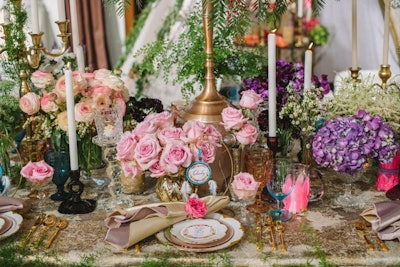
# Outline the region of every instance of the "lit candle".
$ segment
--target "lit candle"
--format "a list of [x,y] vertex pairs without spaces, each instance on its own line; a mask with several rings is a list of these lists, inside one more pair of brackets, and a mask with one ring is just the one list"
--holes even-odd
[[313,44],[312,42],[306,51],[305,54],[304,73],[304,90],[308,90],[311,89],[311,85],[312,67],[312,48]]
[[303,12],[304,0],[298,0],[297,3],[297,16],[298,18],[302,18],[303,16]]
[[77,48],[80,42],[79,37],[79,33],[77,15],[76,0],[71,0],[69,1],[70,5],[71,23],[72,36],[73,44],[73,50],[76,54]]
[[38,34],[40,30],[39,29],[39,22],[38,9],[38,5],[37,0],[31,0],[30,5],[31,3],[31,16],[32,30],[32,34]]
[[64,21],[66,20],[65,9],[65,1],[63,0],[58,0],[58,21]]
[[357,0],[352,0],[352,70],[357,70],[358,68],[357,58],[358,54],[357,43]]
[[268,111],[269,129],[269,137],[276,137],[277,126],[276,109],[276,41],[275,30],[274,30],[268,34],[268,105],[269,107]]
[[77,141],[76,137],[75,114],[74,109],[75,107],[73,91],[73,85],[72,72],[68,66],[64,73],[65,75],[66,98],[67,109],[68,129],[69,150],[70,160],[70,164],[71,170],[79,170],[78,163],[78,158]]
[[78,69],[80,72],[84,72],[85,66],[83,50],[82,46],[78,45],[76,50],[76,54],[77,60]]
[[383,50],[383,64],[384,66],[388,65],[388,60],[389,42],[389,21],[390,3],[392,1],[386,0],[385,3],[384,23],[384,31]]

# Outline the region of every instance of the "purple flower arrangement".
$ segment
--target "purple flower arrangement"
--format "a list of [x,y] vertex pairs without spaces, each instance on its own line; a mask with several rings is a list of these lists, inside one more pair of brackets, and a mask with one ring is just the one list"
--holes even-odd
[[399,143],[396,142],[395,133],[391,127],[383,121],[382,116],[370,116],[365,110],[359,110],[356,115],[350,116],[342,116],[326,121],[323,127],[318,130],[313,139],[312,146],[313,157],[320,166],[325,167],[332,168],[336,171],[350,174],[354,174],[361,169],[367,158],[375,158],[382,162],[389,162],[394,156],[399,148]]

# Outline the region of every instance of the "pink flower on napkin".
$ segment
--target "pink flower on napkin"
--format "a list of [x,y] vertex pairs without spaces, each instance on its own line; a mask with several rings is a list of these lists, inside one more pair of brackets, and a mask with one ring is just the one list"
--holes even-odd
[[185,205],[185,210],[189,215],[190,217],[195,218],[200,218],[204,217],[207,213],[207,206],[205,202],[201,199],[194,197],[192,197],[188,199]]
[[251,89],[243,92],[240,100],[239,104],[242,108],[246,108],[251,110],[255,110],[262,101],[263,103],[263,98],[253,90]]
[[54,169],[43,160],[42,160],[38,162],[34,162],[30,161],[20,170],[21,175],[31,182],[33,183],[37,183],[46,184],[49,182],[53,175],[54,171]]
[[241,172],[234,176],[234,179],[231,185],[233,191],[239,200],[243,199],[247,199],[253,197],[256,193],[260,184],[259,182],[255,181],[254,177],[252,174],[245,172]]

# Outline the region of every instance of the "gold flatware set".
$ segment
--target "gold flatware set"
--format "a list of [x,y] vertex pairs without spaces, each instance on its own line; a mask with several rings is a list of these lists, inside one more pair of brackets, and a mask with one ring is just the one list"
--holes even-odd
[[[356,221],[354,225],[357,232],[358,233],[365,244],[368,250],[372,252],[375,251],[375,247],[374,246],[369,238],[369,236],[368,232],[370,232],[369,226],[368,226],[364,223],[366,222]],[[380,239],[376,233],[373,233],[373,234],[378,245],[381,251],[386,252],[390,251],[389,250],[385,243]]]
[[[47,237],[47,239],[44,245],[45,248],[49,248],[60,231],[68,226],[67,220],[63,218],[58,218],[54,215],[50,214],[48,215],[41,213],[36,218],[33,225],[29,231],[27,235],[20,245],[20,248],[25,248],[30,242],[32,239],[31,247],[35,250],[39,248],[45,240]],[[34,234],[39,230],[38,234]]]
[[265,216],[258,214],[256,216],[256,242],[258,251],[262,251],[263,249],[264,240],[263,236],[265,236],[265,240],[268,240],[269,245],[272,251],[277,251],[278,247],[277,248],[278,243],[282,252],[286,252],[287,250],[284,239],[284,231],[285,229],[281,221],[273,221],[272,217],[268,215]]

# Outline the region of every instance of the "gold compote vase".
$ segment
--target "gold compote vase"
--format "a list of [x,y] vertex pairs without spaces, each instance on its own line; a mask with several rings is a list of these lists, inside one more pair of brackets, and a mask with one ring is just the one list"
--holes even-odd
[[185,180],[185,176],[186,170],[185,168],[180,168],[178,172],[174,174],[168,173],[158,178],[155,188],[156,193],[159,199],[163,202],[176,202],[184,200],[182,196],[181,189],[182,185]]

